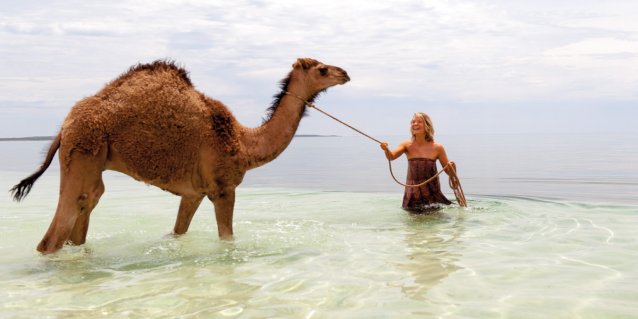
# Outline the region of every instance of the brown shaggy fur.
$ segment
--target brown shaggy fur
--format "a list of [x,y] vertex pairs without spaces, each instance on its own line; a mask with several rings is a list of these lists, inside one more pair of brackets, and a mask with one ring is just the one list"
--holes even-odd
[[182,197],[174,230],[175,235],[185,233],[196,210],[204,197],[208,197],[214,204],[220,238],[232,238],[232,222],[236,187],[240,184],[246,171],[264,164],[276,158],[287,146],[294,135],[305,108],[303,101],[285,94],[288,90],[303,98],[311,100],[319,93],[331,86],[346,83],[350,79],[345,71],[337,67],[325,65],[313,59],[298,59],[288,77],[282,83],[282,91],[277,95],[267,120],[258,128],[243,128],[223,104],[195,90],[186,71],[171,62],[161,61],[134,66],[95,94],[80,101],[73,107],[65,120],[40,169],[12,188],[14,198],[19,201],[26,196],[37,179],[48,167],[58,149],[61,165],[60,197],[55,215],[47,232],[37,248],[44,253],[56,252],[66,241],[79,245],[85,242],[90,214],[104,191],[101,173],[106,169],[119,171]]
[[165,62],[156,62],[134,67],[93,96],[84,99],[73,107],[62,127],[62,140],[64,144],[73,145],[63,157],[63,162],[68,166],[72,150],[95,155],[106,145],[116,148],[128,165],[127,169],[138,179],[166,183],[184,176],[195,159],[200,145],[212,130],[212,123],[201,119],[211,118],[218,114],[227,114],[227,110],[221,103],[214,101],[195,91],[184,70]]

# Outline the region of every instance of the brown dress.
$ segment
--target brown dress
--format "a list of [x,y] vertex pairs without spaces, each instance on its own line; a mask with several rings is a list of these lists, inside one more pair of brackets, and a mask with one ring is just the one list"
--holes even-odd
[[[427,210],[432,208],[431,204],[442,204],[449,205],[451,203],[440,190],[440,184],[438,176],[432,181],[420,187],[406,187],[405,190],[402,207],[407,210],[414,211]],[[418,184],[437,174],[436,160],[425,158],[412,158],[408,160],[408,168],[406,184]]]

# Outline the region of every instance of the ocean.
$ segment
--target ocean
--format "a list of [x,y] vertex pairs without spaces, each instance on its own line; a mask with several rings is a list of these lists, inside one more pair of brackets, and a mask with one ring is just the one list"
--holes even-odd
[[[66,247],[56,254],[42,256],[34,249],[50,223],[57,203],[59,174],[57,163],[51,166],[22,203],[13,203],[7,190],[37,168],[50,141],[0,141],[0,188],[6,191],[0,202],[0,318],[638,318],[638,240],[635,234],[638,227],[638,137],[630,134],[587,134],[439,135],[436,139],[445,145],[449,158],[457,163],[458,174],[470,207],[450,206],[431,214],[415,215],[401,210],[403,188],[392,181],[385,158],[378,145],[360,136],[328,137],[296,137],[279,159],[248,173],[238,190],[234,217],[235,239],[227,243],[218,239],[212,203],[205,201],[200,207],[187,234],[176,238],[170,235],[180,198],[116,172],[104,172],[106,191],[92,216],[86,245]],[[392,162],[396,176],[403,180],[407,169],[405,157]],[[406,136],[390,136],[382,138],[394,146]],[[450,199],[455,199],[443,176],[442,189]]]

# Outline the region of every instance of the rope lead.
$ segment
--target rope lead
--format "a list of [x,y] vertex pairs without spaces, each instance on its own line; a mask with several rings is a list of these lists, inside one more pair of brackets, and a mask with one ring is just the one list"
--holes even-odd
[[[396,183],[406,187],[420,187],[432,181],[440,175],[443,171],[447,171],[449,178],[449,185],[451,189],[453,189],[455,195],[458,203],[461,207],[467,207],[467,204],[464,193],[461,186],[460,181],[456,173],[456,165],[452,160],[439,172],[422,183],[416,184],[405,184],[399,181],[394,175],[392,168],[391,161],[388,160],[390,174]],[[302,101],[307,106],[315,109],[325,115],[374,141],[379,144],[382,144],[382,142],[359,130],[345,122],[326,112],[320,109],[314,104],[306,100],[295,94],[286,91],[285,94],[292,96]]]

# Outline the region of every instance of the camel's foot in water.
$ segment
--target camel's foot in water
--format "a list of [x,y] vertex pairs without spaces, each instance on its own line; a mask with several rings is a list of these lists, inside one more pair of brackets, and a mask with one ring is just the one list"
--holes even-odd
[[62,248],[64,243],[64,240],[60,241],[59,240],[55,241],[53,241],[48,238],[43,238],[40,242],[37,247],[37,250],[41,253],[46,255],[47,254],[55,253],[56,252]]
[[224,235],[219,235],[219,239],[223,241],[233,241],[234,239],[234,238],[233,234],[228,234]]

